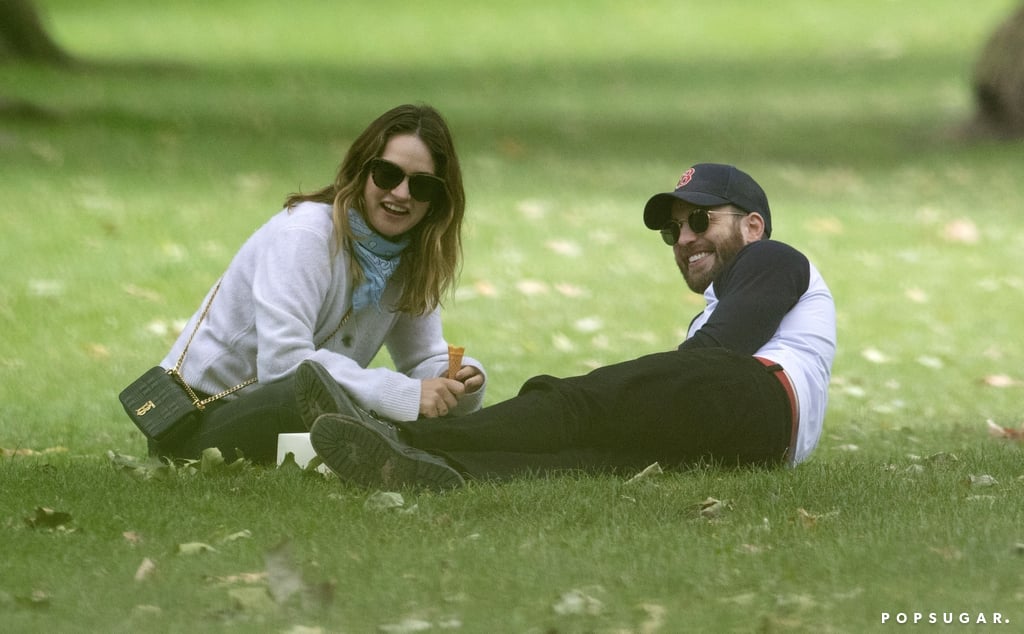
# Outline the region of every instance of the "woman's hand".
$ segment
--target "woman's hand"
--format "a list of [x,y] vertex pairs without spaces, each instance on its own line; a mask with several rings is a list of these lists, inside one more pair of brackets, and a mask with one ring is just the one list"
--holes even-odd
[[444,416],[457,406],[459,399],[466,394],[474,392],[480,389],[484,382],[484,375],[479,369],[473,366],[462,366],[456,375],[455,380],[441,377],[422,380],[421,395],[419,411],[420,415],[429,418]]
[[426,379],[422,381],[421,394],[419,410],[420,415],[429,418],[444,416],[458,404],[458,398],[467,391],[465,385],[458,380],[439,377],[438,378]]

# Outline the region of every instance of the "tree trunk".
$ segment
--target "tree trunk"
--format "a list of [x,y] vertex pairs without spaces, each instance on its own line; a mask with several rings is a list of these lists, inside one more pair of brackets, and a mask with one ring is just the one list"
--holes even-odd
[[991,136],[1008,139],[1024,137],[1024,5],[1017,12],[1009,17],[991,36],[975,66],[974,73],[974,91],[977,110],[967,130],[975,136]]
[[11,58],[57,64],[70,63],[71,57],[53,41],[44,28],[38,12],[32,0],[0,0],[0,60]]

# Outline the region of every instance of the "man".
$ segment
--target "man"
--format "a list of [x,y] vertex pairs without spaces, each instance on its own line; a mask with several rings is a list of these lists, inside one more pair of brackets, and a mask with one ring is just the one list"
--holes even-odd
[[580,377],[560,378],[544,375],[529,379],[516,397],[460,418],[388,423],[354,405],[322,369],[309,362],[298,369],[300,409],[311,428],[311,442],[324,463],[346,481],[369,487],[421,486],[440,489],[462,486],[466,478],[503,478],[562,470],[592,472],[632,472],[656,461],[668,468],[699,464],[795,464],[807,458],[820,438],[835,347],[835,310],[831,293],[813,265],[794,248],[770,239],[772,219],[766,195],[753,178],[731,165],[696,164],[683,174],[673,192],[654,195],[645,205],[644,222],[673,247],[676,263],[690,289],[705,296],[706,308],[690,322],[687,337],[678,349],[600,368]]

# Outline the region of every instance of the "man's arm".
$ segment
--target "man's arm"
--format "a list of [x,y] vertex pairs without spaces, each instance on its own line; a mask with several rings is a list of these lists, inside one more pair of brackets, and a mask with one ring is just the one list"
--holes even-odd
[[718,304],[708,320],[694,335],[681,344],[680,349],[712,347],[722,347],[744,354],[753,354],[773,336],[786,313],[793,307],[808,288],[810,277],[810,264],[803,254],[784,243],[767,240],[753,243],[744,248],[714,282]]

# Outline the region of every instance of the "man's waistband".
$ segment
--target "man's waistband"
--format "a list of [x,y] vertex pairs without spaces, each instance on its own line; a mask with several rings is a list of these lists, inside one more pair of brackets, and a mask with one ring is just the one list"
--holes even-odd
[[789,447],[787,451],[786,460],[789,461],[794,460],[799,426],[799,404],[797,395],[789,378],[783,367],[779,364],[771,360],[761,357],[753,357],[761,362],[766,368],[771,373],[778,379],[785,391],[790,405],[791,421],[791,434]]

